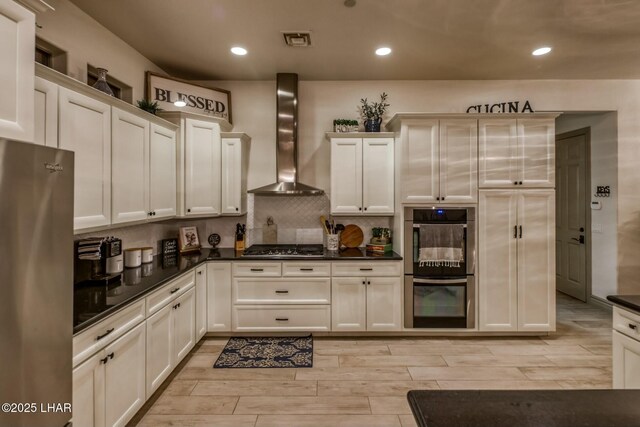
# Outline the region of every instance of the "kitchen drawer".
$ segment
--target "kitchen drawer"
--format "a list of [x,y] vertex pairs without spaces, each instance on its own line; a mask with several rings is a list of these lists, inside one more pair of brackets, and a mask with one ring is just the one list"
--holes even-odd
[[334,262],[332,266],[332,275],[337,277],[352,276],[398,276],[402,275],[402,263],[395,261],[374,261],[370,262]]
[[331,275],[331,264],[328,262],[321,263],[297,262],[283,262],[282,267],[282,277],[327,277]]
[[145,319],[145,300],[143,299],[132,304],[90,327],[84,331],[73,337],[73,367],[75,367],[94,354],[124,334]]
[[268,306],[233,306],[233,331],[330,331],[331,313],[329,305],[313,305],[299,306],[272,305]]
[[637,340],[640,340],[640,315],[630,311],[618,307],[614,307],[613,312],[613,329],[614,329],[624,334]]
[[233,265],[233,276],[238,277],[280,277],[282,274],[282,267],[280,262],[235,262]]
[[195,286],[195,271],[191,270],[190,272],[170,282],[151,294],[146,298],[147,304],[146,316],[150,316],[161,309],[171,301],[191,288]]
[[233,304],[330,304],[331,296],[331,291],[330,278],[311,278],[269,279],[237,278],[233,280]]

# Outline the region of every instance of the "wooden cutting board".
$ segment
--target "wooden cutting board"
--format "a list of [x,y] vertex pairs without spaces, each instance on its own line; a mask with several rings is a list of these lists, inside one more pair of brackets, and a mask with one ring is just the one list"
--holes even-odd
[[345,228],[340,235],[340,245],[349,248],[356,248],[362,245],[364,235],[362,229],[356,225],[352,224],[349,224],[345,226]]

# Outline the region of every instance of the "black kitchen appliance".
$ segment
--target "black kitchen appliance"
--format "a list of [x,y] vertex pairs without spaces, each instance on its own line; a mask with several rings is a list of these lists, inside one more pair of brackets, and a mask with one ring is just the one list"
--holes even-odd
[[255,244],[244,250],[242,257],[274,258],[294,257],[295,258],[318,258],[324,256],[324,249],[322,244],[303,244],[299,245],[281,244],[270,245],[260,244]]
[[[460,328],[469,329],[475,327],[475,211],[475,207],[435,207],[431,208],[405,208],[405,310],[404,327],[413,328]],[[437,226],[446,225],[459,232],[460,241],[455,244],[462,249],[462,260],[458,262],[443,262],[437,263],[421,262],[420,253],[421,248],[429,239],[424,234],[433,229],[429,225]]]

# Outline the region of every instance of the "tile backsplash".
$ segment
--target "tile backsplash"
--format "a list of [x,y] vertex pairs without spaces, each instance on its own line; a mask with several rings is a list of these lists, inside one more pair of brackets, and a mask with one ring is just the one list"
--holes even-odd
[[[247,245],[263,243],[263,226],[271,216],[277,226],[277,242],[287,244],[324,243],[324,232],[319,219],[321,215],[330,218],[330,202],[327,195],[317,196],[258,196],[248,194],[248,212],[246,216],[232,217],[221,217],[201,219],[175,219],[159,222],[128,226],[101,231],[76,235],[74,239],[102,236],[114,236],[123,239],[123,248],[141,247],[150,246],[154,248],[154,255],[158,253],[159,241],[168,238],[177,238],[180,226],[197,226],[200,242],[203,247],[210,247],[207,241],[209,234],[216,233],[222,237],[219,247],[234,247],[235,223],[247,223]],[[385,227],[392,228],[392,217],[339,216],[334,218],[336,223],[358,225],[364,232],[364,245],[370,240],[372,227]]]

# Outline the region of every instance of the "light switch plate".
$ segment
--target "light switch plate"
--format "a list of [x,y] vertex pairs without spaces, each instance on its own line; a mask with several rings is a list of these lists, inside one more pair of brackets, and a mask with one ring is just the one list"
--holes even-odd
[[592,223],[592,232],[597,233],[602,233],[602,224],[598,223]]

